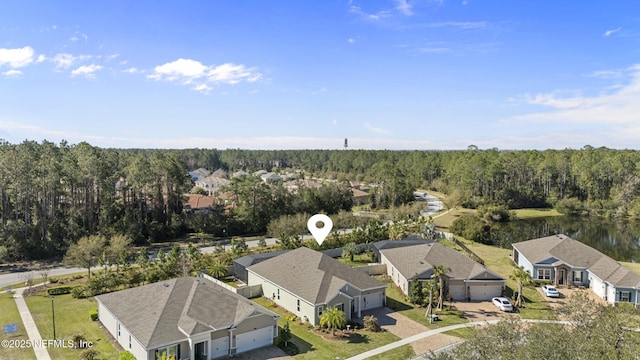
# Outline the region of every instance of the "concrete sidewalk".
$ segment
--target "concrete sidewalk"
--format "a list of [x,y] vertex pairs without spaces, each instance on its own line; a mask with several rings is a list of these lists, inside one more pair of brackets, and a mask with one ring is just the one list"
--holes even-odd
[[[19,288],[16,289],[13,297],[15,301],[22,320],[23,325],[27,332],[29,338],[32,342],[32,345],[34,340],[42,340],[41,336],[25,301],[23,296],[23,292],[29,288]],[[46,348],[44,347],[32,347],[38,360],[52,360]]]

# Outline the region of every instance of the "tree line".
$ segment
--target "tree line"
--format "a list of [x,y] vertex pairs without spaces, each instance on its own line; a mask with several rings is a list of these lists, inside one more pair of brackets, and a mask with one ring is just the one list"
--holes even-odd
[[[411,202],[413,189],[424,188],[448,193],[448,207],[460,205],[471,207],[496,204],[510,208],[554,206],[559,203],[565,208],[613,216],[640,216],[640,202],[638,196],[640,154],[636,151],[586,147],[579,150],[511,151],[471,149],[456,151],[290,150],[189,149],[177,150],[122,149],[99,148],[84,142],[79,144],[25,141],[19,144],[0,143],[0,257],[12,260],[44,258],[63,254],[69,246],[84,236],[99,234],[109,237],[119,234],[130,236],[136,244],[172,239],[188,232],[204,230],[226,236],[266,232],[269,222],[282,216],[305,212],[332,212],[350,209],[345,180],[361,181],[374,185],[369,188],[372,207],[388,208]],[[334,186],[304,190],[294,198],[285,189],[252,182],[235,182],[229,190],[237,197],[238,208],[231,210],[221,208],[208,217],[184,216],[184,195],[193,185],[186,171],[198,168],[254,171],[260,169],[284,171],[299,170],[307,178],[317,177],[337,180]]]

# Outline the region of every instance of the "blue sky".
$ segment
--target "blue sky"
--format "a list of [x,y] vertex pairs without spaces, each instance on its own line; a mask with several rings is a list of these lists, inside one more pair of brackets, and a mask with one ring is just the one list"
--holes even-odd
[[340,149],[346,137],[352,149],[463,149],[472,144],[482,148],[518,149],[579,148],[585,145],[639,149],[640,126],[640,5],[633,1],[499,1],[495,0],[283,1],[186,1],[24,1],[4,3],[0,18],[0,137],[14,144],[27,140],[77,143],[84,141],[99,147],[154,148]]

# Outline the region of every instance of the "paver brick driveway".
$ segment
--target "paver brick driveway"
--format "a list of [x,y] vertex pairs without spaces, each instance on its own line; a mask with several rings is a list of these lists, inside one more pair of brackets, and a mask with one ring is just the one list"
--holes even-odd
[[[419,333],[429,330],[426,326],[408,318],[402,314],[385,307],[380,308],[364,311],[362,315],[373,315],[378,319],[378,323],[382,328],[386,330],[402,339],[406,338]],[[416,341],[411,344],[416,354],[422,354],[431,350],[435,349],[457,342],[460,338],[444,334],[440,334]]]

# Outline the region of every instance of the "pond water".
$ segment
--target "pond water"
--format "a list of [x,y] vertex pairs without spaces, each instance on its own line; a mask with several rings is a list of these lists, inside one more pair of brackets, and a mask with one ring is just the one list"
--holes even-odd
[[562,233],[586,244],[619,261],[640,262],[640,221],[615,221],[598,218],[586,218],[559,216],[552,217],[512,221],[508,223],[503,223],[492,226],[491,235],[493,243],[505,248],[511,248],[511,244],[536,238]]

